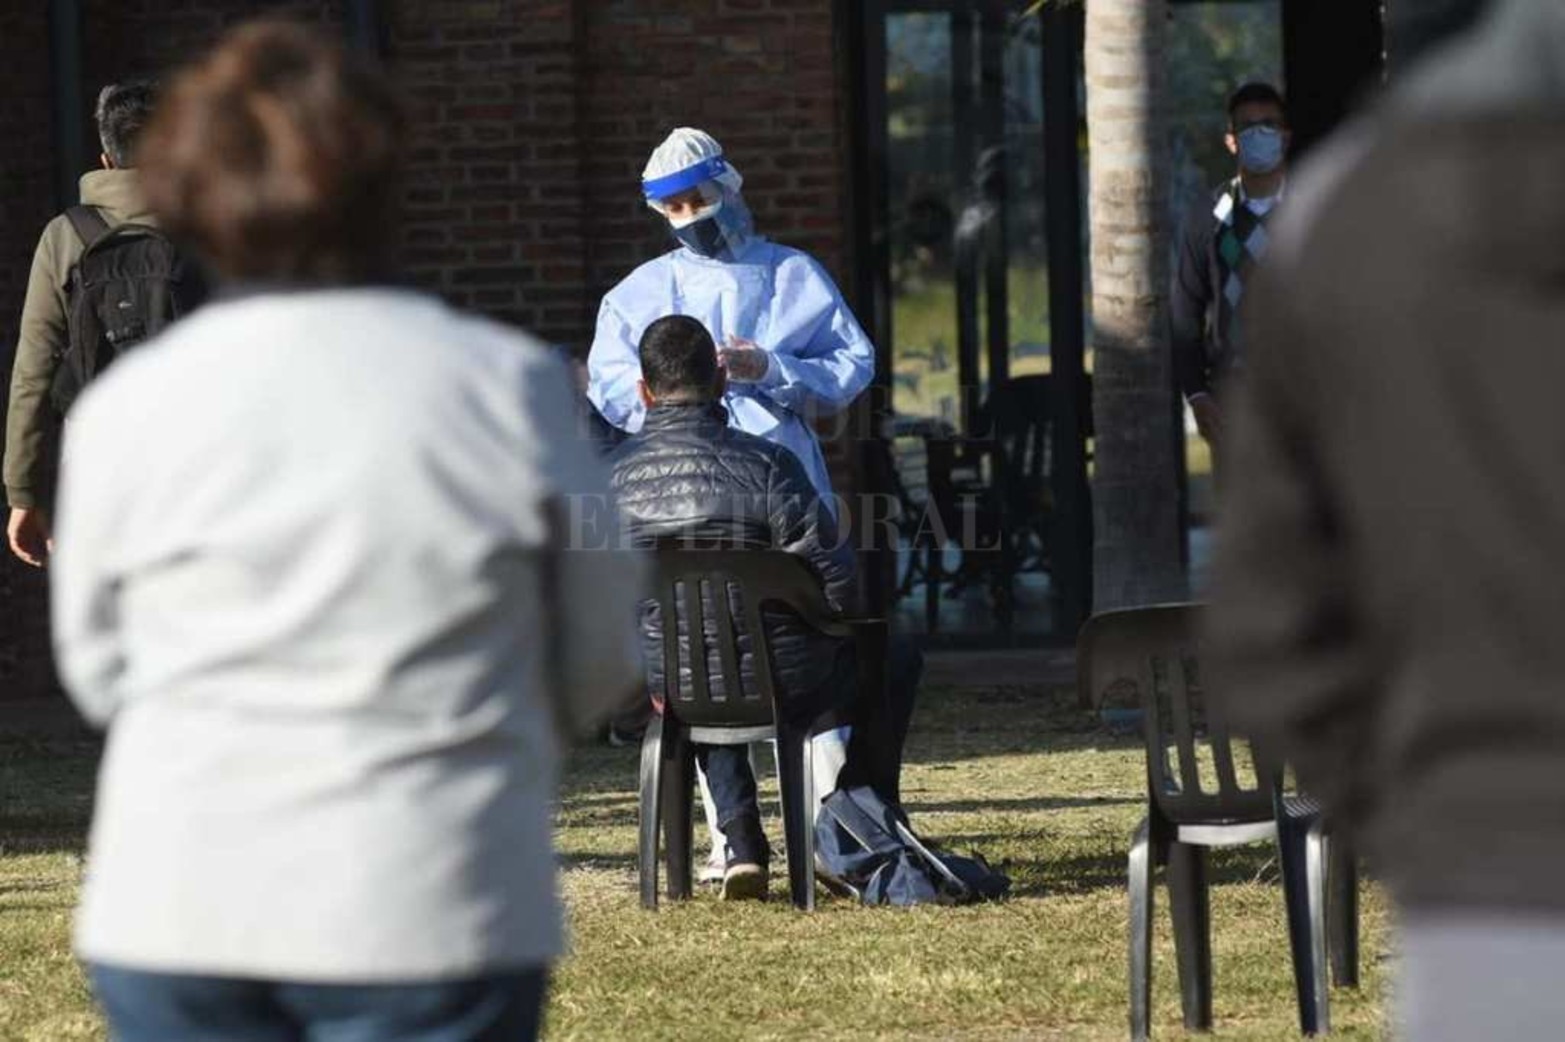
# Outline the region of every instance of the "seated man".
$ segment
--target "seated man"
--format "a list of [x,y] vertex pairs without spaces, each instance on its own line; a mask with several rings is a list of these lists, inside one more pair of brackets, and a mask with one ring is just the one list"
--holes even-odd
[[[787,448],[729,426],[721,401],[727,380],[711,336],[699,321],[684,315],[655,320],[640,339],[641,395],[648,409],[644,425],[609,456],[621,514],[638,540],[671,534],[694,534],[746,547],[782,549],[805,557],[822,576],[828,601],[838,609],[848,602],[855,569],[853,550],[838,534],[833,514],[820,498],[800,461]],[[769,851],[760,824],[754,776],[745,746],[696,746],[696,757],[706,777],[729,854],[722,885],[725,899],[762,897],[766,891]],[[771,635],[789,716],[830,726],[831,717],[846,721],[855,694],[853,645],[781,621]],[[850,747],[839,785],[871,783],[873,758],[860,752],[866,742],[875,741],[883,764],[888,746],[896,759],[910,714],[912,682],[904,678],[893,686],[891,720],[866,720]],[[643,625],[650,691],[662,691],[662,620],[646,614]]]

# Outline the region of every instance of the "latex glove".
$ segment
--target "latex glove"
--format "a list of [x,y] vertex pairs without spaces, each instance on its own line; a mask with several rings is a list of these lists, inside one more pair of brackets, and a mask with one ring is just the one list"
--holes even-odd
[[730,381],[744,383],[761,381],[770,369],[770,361],[767,353],[752,341],[731,335],[719,351],[719,361],[727,371]]

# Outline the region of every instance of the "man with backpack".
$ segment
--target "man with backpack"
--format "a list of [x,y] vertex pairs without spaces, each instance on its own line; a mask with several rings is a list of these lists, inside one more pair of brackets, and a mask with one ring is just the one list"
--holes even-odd
[[69,208],[46,225],[35,252],[21,318],[11,382],[3,472],[9,515],[6,535],[13,554],[30,565],[43,566],[51,541],[50,515],[62,417],[82,387],[120,352],[144,340],[196,304],[201,294],[198,274],[156,230],[156,222],[145,206],[133,160],[137,139],[151,115],[156,93],[148,83],[128,83],[106,86],[99,96],[95,116],[102,148],[101,169],[84,174],[80,183],[81,205]]

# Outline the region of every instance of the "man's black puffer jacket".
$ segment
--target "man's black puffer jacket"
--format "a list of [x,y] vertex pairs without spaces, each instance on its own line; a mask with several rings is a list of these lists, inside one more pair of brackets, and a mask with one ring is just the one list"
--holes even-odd
[[[853,549],[840,539],[833,516],[819,497],[797,457],[783,447],[730,427],[721,404],[658,406],[649,411],[642,429],[617,447],[609,457],[620,513],[633,537],[640,541],[674,533],[744,547],[781,549],[805,557],[822,576],[829,602],[838,609],[848,601],[854,574]],[[784,700],[812,715],[847,699],[849,693],[827,690],[840,654],[849,653],[838,640],[823,636],[782,611],[767,611],[766,617]],[[649,690],[658,704],[663,691],[662,625],[658,605],[649,601],[642,608],[642,629]],[[742,617],[735,612],[746,688],[754,682],[750,637],[742,632]],[[681,618],[681,689],[689,692],[688,638]],[[712,639],[708,670],[715,693],[721,690],[721,665]],[[738,591],[730,590],[731,606],[739,608]]]

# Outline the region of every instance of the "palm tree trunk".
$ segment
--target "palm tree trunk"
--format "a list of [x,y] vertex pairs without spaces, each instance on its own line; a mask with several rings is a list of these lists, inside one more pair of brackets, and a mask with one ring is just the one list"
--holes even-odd
[[1186,595],[1177,522],[1174,397],[1168,336],[1167,141],[1164,110],[1166,0],[1091,0],[1086,5],[1085,59],[1090,167],[1091,272],[1093,291],[1094,408],[1096,435],[1093,486],[1094,518],[1094,607],[1095,611],[1180,599]]

